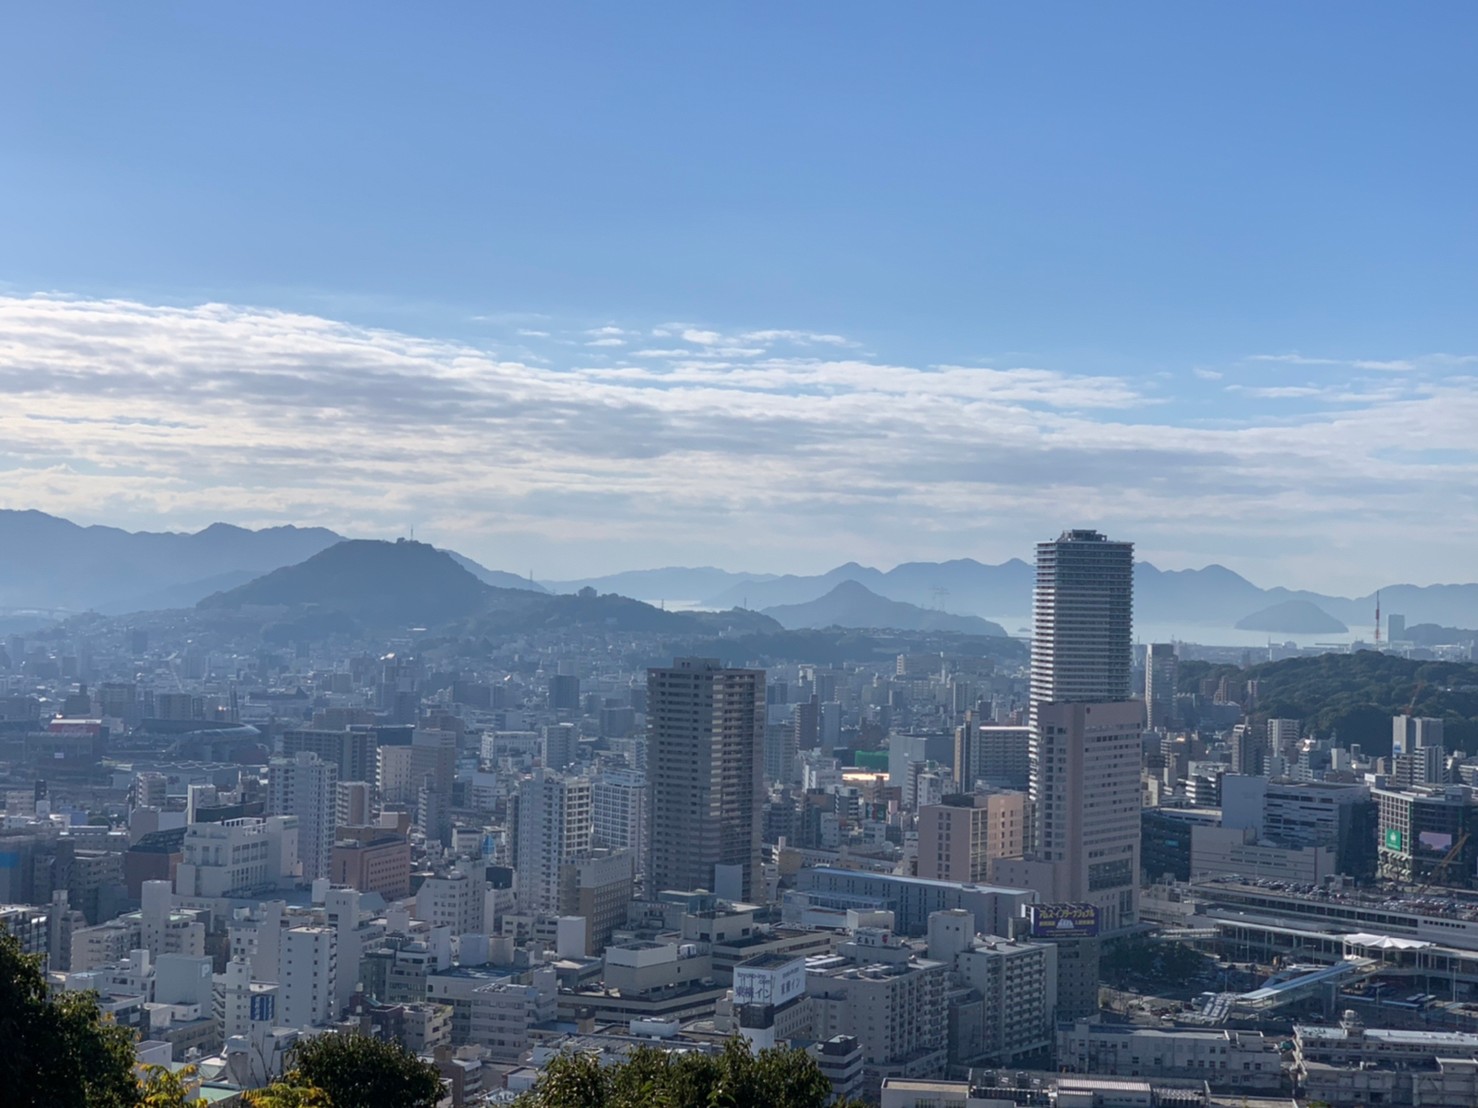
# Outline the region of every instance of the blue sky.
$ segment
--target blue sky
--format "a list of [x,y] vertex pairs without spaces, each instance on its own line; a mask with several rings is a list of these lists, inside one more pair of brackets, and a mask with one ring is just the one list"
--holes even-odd
[[[1139,541],[1144,556],[1175,567],[1221,561],[1262,582],[1365,591],[1385,582],[1472,579],[1478,217],[1476,8],[1469,4],[815,5],[13,5],[0,35],[0,385],[0,504],[148,528],[296,520],[385,535],[408,527],[495,564],[570,576],[661,563],[705,562],[758,570],[819,570],[842,561],[1025,554],[1031,541],[1083,519]],[[1443,536],[1412,551],[1401,534],[1437,519]],[[241,434],[229,457],[212,456],[227,423]],[[675,490],[674,473],[709,491]]]

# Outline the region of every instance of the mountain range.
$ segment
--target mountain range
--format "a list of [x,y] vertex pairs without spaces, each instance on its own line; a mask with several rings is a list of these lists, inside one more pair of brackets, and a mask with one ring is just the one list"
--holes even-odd
[[318,552],[301,563],[277,569],[241,585],[202,599],[196,607],[203,613],[260,609],[302,637],[357,630],[440,629],[471,636],[532,632],[586,625],[616,631],[685,634],[762,634],[782,631],[780,623],[758,612],[670,612],[637,600],[586,588],[570,595],[489,585],[457,555],[414,541],[345,540]]
[[[106,614],[190,606],[207,597],[227,593],[275,570],[301,563],[345,539],[329,529],[285,526],[253,530],[218,522],[198,532],[129,532],[115,527],[79,525],[40,511],[0,511],[0,613],[100,611]],[[943,616],[1013,621],[1013,634],[1030,619],[1033,567],[1019,558],[993,565],[966,558],[942,562],[907,562],[886,571],[850,562],[816,575],[742,573],[709,567],[668,567],[576,580],[542,582],[486,567],[456,552],[446,551],[447,559],[486,587],[530,594],[572,594],[585,587],[669,608],[769,612],[797,626],[879,627],[890,620],[924,629]],[[1146,561],[1135,564],[1135,614],[1137,625],[1230,629],[1249,619],[1270,634],[1297,634],[1342,623],[1363,635],[1374,625],[1375,595],[1349,598],[1278,587],[1261,588],[1220,564],[1192,570],[1163,570]],[[1407,623],[1478,628],[1478,584],[1396,585],[1380,589],[1381,611],[1404,615]],[[880,601],[898,602],[931,613],[878,607]],[[863,587],[834,593],[845,582]]]
[[[886,571],[849,562],[818,575],[748,575],[678,568],[587,579],[578,583],[604,591],[619,580],[627,595],[652,601],[677,598],[701,608],[752,607],[763,611],[820,600],[845,581],[857,582],[877,596],[943,612],[993,619],[1027,620],[1032,608],[1033,566],[1017,558],[995,565],[961,558],[944,562],[910,562]],[[1230,629],[1251,615],[1269,633],[1298,634],[1317,623],[1319,631],[1333,631],[1337,622],[1359,631],[1374,627],[1376,594],[1350,598],[1279,587],[1261,588],[1221,564],[1196,569],[1166,571],[1144,561],[1135,563],[1135,619],[1140,624]],[[1478,627],[1478,584],[1396,585],[1380,589],[1381,611],[1405,615],[1408,626],[1423,623]],[[695,585],[720,582],[718,591],[695,595]],[[550,590],[561,591],[571,583],[546,582]]]
[[1007,632],[1000,625],[976,616],[957,615],[879,596],[858,581],[844,580],[827,594],[813,601],[767,608],[761,613],[774,619],[787,630],[834,627],[877,628],[912,631],[950,632],[1006,638]]

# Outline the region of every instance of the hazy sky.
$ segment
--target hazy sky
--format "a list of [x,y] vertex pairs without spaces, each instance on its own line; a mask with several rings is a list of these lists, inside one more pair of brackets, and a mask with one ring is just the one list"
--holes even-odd
[[1019,557],[1066,526],[1099,525],[1165,567],[1225,563],[1259,582],[1361,593],[1388,581],[1478,580],[1478,4],[1316,4],[865,4],[11,5],[0,33],[0,504],[133,527],[316,522],[361,536],[415,533],[499,567],[552,579],[664,563],[810,573],[844,561]]

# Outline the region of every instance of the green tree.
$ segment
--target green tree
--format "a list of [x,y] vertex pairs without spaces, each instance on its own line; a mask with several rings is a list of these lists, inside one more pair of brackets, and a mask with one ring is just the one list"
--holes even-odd
[[[562,1054],[547,1065],[536,1086],[519,1100],[517,1108],[822,1108],[831,1093],[831,1086],[809,1054],[802,1050],[772,1047],[754,1054],[743,1040],[734,1037],[717,1056],[696,1052],[669,1052],[651,1047],[639,1047],[618,1064],[604,1065],[593,1055],[572,1052]],[[839,1102],[840,1108],[860,1107],[860,1102]]]
[[248,1108],[333,1108],[327,1094],[321,1089],[306,1082],[299,1071],[292,1071],[279,1082],[275,1082],[261,1089],[246,1092],[242,1098]]
[[71,992],[51,996],[38,958],[24,954],[17,939],[0,928],[0,1042],[5,1045],[0,1055],[0,1098],[10,1108],[136,1108],[142,1101],[142,1090],[134,1072],[133,1032],[116,1024],[101,1011],[93,993]]
[[344,1035],[331,1033],[318,1036],[301,1044],[293,1054],[294,1073],[292,1084],[311,1086],[324,1092],[331,1108],[434,1108],[443,1091],[436,1067],[420,1060],[402,1044],[383,1041],[359,1034]]
[[142,1108],[203,1108],[206,1102],[203,1098],[191,1095],[192,1080],[198,1072],[194,1066],[187,1066],[177,1071],[171,1071],[168,1067],[159,1065],[144,1065],[139,1079]]

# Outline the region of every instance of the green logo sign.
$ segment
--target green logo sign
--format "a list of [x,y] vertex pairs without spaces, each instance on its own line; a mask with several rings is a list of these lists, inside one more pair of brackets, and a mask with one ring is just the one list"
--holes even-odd
[[1403,849],[1403,836],[1401,831],[1396,828],[1387,828],[1384,833],[1384,846],[1388,849],[1399,851]]

